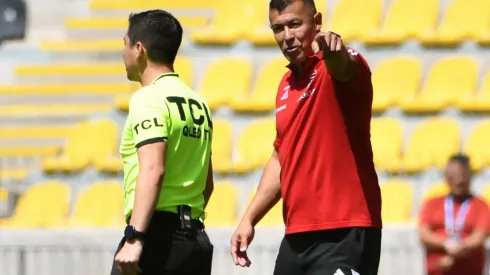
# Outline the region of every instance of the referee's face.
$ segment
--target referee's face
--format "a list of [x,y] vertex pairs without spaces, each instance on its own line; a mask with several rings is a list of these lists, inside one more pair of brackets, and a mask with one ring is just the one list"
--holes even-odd
[[269,15],[270,25],[276,40],[284,55],[292,64],[299,64],[304,63],[307,57],[314,54],[312,47],[312,43],[316,34],[321,30],[322,15],[319,13],[314,14],[313,9],[311,6],[303,1],[294,1],[292,4],[280,12],[277,10],[270,10]]
[[124,48],[122,54],[123,59],[125,66],[128,80],[133,81],[140,81],[139,77],[137,61],[138,53],[138,49],[139,45],[134,45],[131,48],[131,44],[129,39],[127,35],[125,35],[124,38]]

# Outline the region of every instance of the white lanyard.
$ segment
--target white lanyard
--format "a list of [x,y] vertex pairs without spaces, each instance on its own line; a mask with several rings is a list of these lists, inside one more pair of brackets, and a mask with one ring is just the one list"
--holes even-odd
[[462,204],[456,216],[456,221],[454,218],[454,200],[452,196],[448,196],[445,200],[445,223],[446,231],[451,239],[459,240],[464,227],[465,220],[469,210],[471,201],[471,198],[466,199]]

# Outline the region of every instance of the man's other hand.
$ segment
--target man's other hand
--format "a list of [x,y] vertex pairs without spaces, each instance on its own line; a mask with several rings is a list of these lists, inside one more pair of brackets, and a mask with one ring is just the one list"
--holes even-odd
[[447,255],[444,255],[440,260],[438,266],[440,270],[444,272],[445,271],[449,270],[454,264],[454,260],[451,256]]
[[234,264],[244,267],[248,267],[251,265],[251,261],[249,259],[247,254],[247,250],[254,237],[254,232],[255,234],[254,228],[250,222],[244,222],[242,221],[233,235],[231,239],[231,254],[233,258]]
[[143,273],[138,264],[142,252],[143,246],[140,240],[135,240],[137,241],[126,242],[115,258],[118,268],[122,273],[124,275],[137,275]]

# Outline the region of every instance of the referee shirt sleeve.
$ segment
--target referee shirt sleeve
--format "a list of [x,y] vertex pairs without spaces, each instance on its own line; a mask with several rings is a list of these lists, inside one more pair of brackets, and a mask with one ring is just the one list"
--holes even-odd
[[128,118],[130,122],[132,130],[136,148],[138,148],[144,145],[156,142],[166,141],[168,137],[169,115],[166,107],[166,103],[152,98],[151,92],[149,91],[140,90],[132,96],[129,107],[129,111]]

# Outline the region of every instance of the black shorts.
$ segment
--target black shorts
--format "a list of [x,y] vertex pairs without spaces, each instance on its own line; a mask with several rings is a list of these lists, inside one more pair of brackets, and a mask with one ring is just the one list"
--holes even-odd
[[380,258],[381,246],[381,229],[373,228],[362,228],[356,227],[291,234],[285,236],[281,244],[275,266],[274,275],[373,275],[377,275]]
[[[155,212],[145,235],[142,254],[139,262],[139,266],[143,272],[141,275],[211,275],[211,271],[213,254],[213,246],[204,230],[197,229],[193,232],[183,232],[180,228],[179,218],[176,214],[165,212]],[[115,261],[113,263],[111,275],[121,275],[121,272],[117,269]],[[119,244],[116,253],[121,249],[125,242],[124,237]]]

